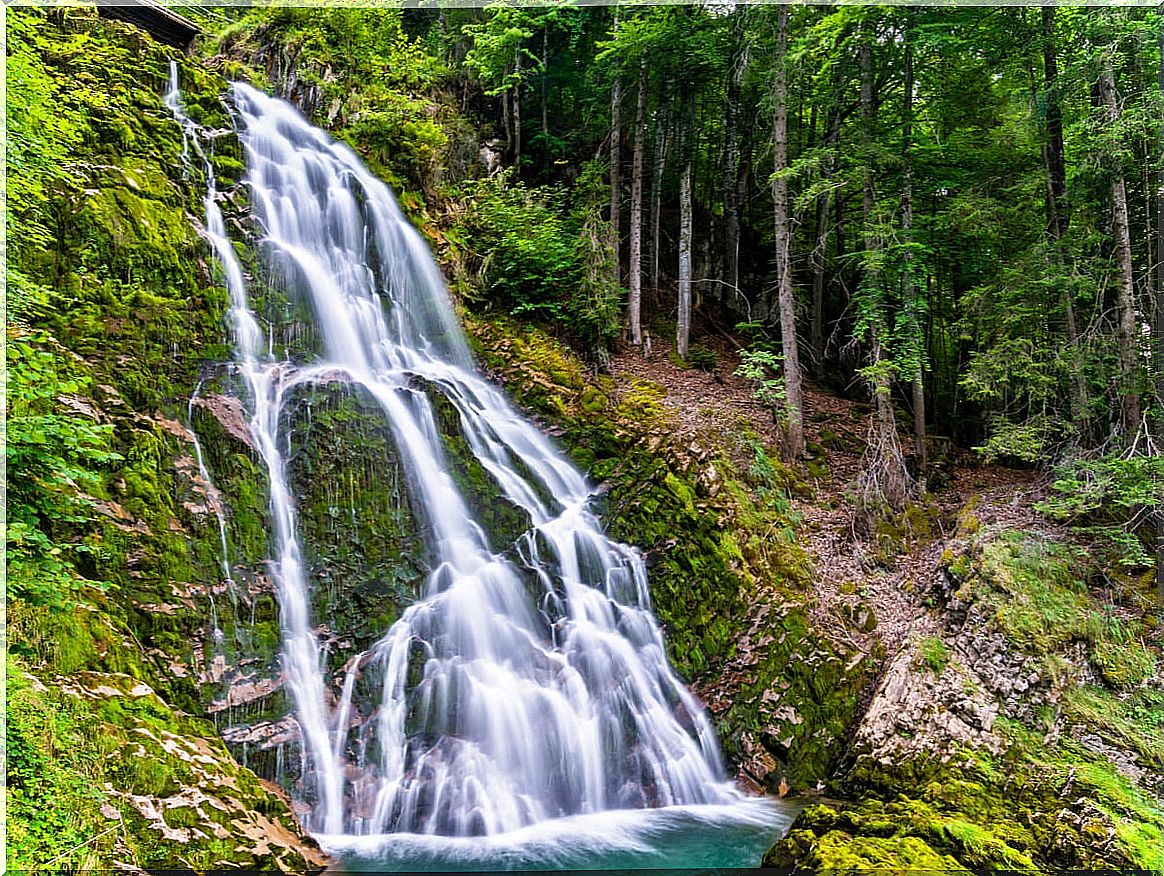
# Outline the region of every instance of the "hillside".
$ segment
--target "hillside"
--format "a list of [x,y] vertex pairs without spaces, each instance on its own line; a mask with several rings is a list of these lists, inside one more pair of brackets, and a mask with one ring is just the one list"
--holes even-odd
[[[1126,362],[1121,244],[1111,182],[1124,173],[1133,318],[1146,328],[1152,311],[1148,168],[1150,21],[1134,12],[1086,20],[1064,9],[1039,47],[1063,50],[1062,108],[1071,166],[1072,224],[1048,243],[1059,177],[1042,162],[1049,118],[1027,114],[1028,64],[1011,33],[992,86],[976,78],[990,43],[1010,26],[1046,34],[1035,12],[818,10],[706,13],[695,7],[634,10],[614,26],[611,10],[206,11],[207,32],[188,57],[83,7],[8,10],[7,591],[7,863],[11,869],[317,869],[327,865],[319,773],[290,644],[289,557],[306,582],[303,611],[345,826],[404,810],[368,814],[392,698],[385,683],[394,631],[411,630],[400,684],[417,691],[453,631],[429,639],[416,613],[457,569],[431,534],[460,506],[482,556],[565,593],[569,556],[609,598],[611,653],[650,655],[656,619],[663,643],[643,685],[667,708],[628,707],[617,721],[627,737],[625,799],[663,810],[671,761],[645,769],[647,744],[679,738],[748,793],[792,801],[799,814],[785,837],[772,827],[764,866],[834,870],[1164,870],[1164,637],[1151,538],[1163,493],[1150,348]],[[360,270],[303,272],[272,256],[272,215],[309,215],[309,201],[265,204],[252,175],[257,131],[244,129],[234,79],[289,100],[381,181],[434,252],[474,362],[515,408],[492,407],[436,303],[400,305],[383,243],[356,267],[391,277],[369,293],[377,312],[438,325],[387,392],[360,365],[324,359],[331,322],[309,293],[358,281]],[[775,264],[768,90],[792,43],[786,96],[789,262]],[[587,477],[595,516],[553,543],[552,496],[530,460]],[[548,646],[507,703],[550,689],[570,612],[552,620],[543,594]],[[469,735],[423,724],[434,696],[404,709],[409,744]],[[425,503],[416,458],[438,463],[459,506]],[[915,185],[918,245],[898,246],[903,178]],[[1108,81],[1123,89],[1124,121],[1096,133]],[[467,844],[490,832],[480,800],[450,832]],[[824,99],[859,86],[874,64],[877,108]],[[238,289],[249,289],[259,343],[246,353]],[[265,375],[280,389],[266,432],[256,411]],[[642,555],[644,605],[616,592]],[[927,63],[946,51],[958,85],[945,92]],[[373,232],[349,233],[339,206],[322,226],[349,243]],[[917,60],[919,112],[897,104]],[[616,182],[613,231],[609,155],[618,140],[623,183]],[[1119,51],[1067,57],[1074,39]],[[420,425],[415,445],[394,431],[408,415]],[[394,348],[386,329],[358,355]],[[803,367],[789,366],[787,338],[799,338]],[[562,748],[562,784],[581,771]],[[622,89],[621,122],[611,118],[613,81]],[[401,763],[399,783],[431,780]],[[439,807],[418,791],[417,819]],[[785,277],[795,306],[780,312]],[[834,78],[809,75],[815,57]]]

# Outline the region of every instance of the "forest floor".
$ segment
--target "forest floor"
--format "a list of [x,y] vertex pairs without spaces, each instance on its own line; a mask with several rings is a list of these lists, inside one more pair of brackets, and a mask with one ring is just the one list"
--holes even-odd
[[[942,624],[937,609],[927,607],[925,598],[941,569],[941,557],[957,534],[959,515],[969,508],[983,524],[1041,533],[1048,538],[1066,536],[1065,528],[1046,520],[1032,508],[1047,490],[1047,479],[1039,473],[980,463],[970,452],[959,450],[948,482],[921,498],[918,531],[897,532],[888,544],[875,533],[862,532],[855,518],[854,486],[862,468],[871,413],[870,406],[838,396],[807,380],[804,389],[806,441],[810,450],[804,489],[790,499],[799,545],[809,553],[815,570],[811,611],[815,623],[861,653],[869,654],[878,640],[888,659],[915,640],[937,634]],[[781,432],[766,407],[754,399],[750,382],[734,373],[739,364],[738,348],[724,339],[703,339],[701,345],[714,349],[718,364],[714,372],[676,365],[665,343],[655,338],[649,357],[631,348],[615,354],[609,367],[617,382],[650,381],[665,390],[663,402],[673,409],[675,425],[695,439],[737,434],[745,423],[769,448],[780,448]],[[837,618],[866,608],[872,610],[877,627],[864,635]],[[751,463],[742,453],[735,461],[741,472]]]

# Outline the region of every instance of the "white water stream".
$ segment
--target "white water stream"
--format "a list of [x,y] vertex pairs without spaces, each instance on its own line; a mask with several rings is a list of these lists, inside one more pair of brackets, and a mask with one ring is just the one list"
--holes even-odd
[[[247,284],[224,222],[208,163],[205,232],[224,270],[237,369],[249,392],[250,430],[269,479],[276,583],[281,611],[284,674],[300,726],[308,828],[341,849],[360,836],[405,833],[463,837],[512,834],[553,819],[595,816],[615,810],[687,807],[739,807],[745,799],[726,779],[712,729],[700,706],[670,669],[650,605],[645,567],[636,550],[608,539],[590,509],[591,487],[567,459],[476,370],[430,250],[401,213],[387,187],[369,173],[354,153],[311,125],[290,105],[239,83],[232,94],[245,150],[252,215],[267,270],[310,307],[323,352],[315,362],[278,360],[251,307]],[[280,415],[293,386],[340,380],[361,387],[383,409],[422,524],[431,572],[421,598],[338,680],[325,677],[325,659],[310,614],[310,592],[288,477]],[[494,553],[451,474],[432,402],[437,393],[452,403],[467,445],[506,499],[526,514],[531,528],[505,553]],[[362,716],[352,694],[362,673],[383,685],[375,707]],[[185,122],[175,91],[171,109]]]

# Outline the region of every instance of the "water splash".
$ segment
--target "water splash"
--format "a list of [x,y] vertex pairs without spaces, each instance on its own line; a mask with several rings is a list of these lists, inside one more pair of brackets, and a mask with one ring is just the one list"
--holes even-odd
[[[309,306],[323,352],[308,362],[275,358],[273,338],[261,331],[234,248],[229,242],[209,167],[205,232],[222,266],[230,296],[236,363],[250,394],[250,430],[269,477],[286,680],[300,725],[308,828],[343,848],[346,838],[405,833],[457,837],[509,835],[549,821],[632,809],[753,806],[727,780],[706,714],[669,667],[660,630],[651,612],[645,567],[637,550],[607,539],[590,508],[591,488],[563,455],[476,371],[434,259],[383,183],[371,175],[351,150],[310,125],[288,104],[239,83],[232,90],[248,166],[246,178],[266,272]],[[293,386],[336,381],[358,386],[382,409],[406,474],[432,568],[423,594],[372,648],[352,659],[334,683],[325,677],[325,657],[310,623],[310,597],[280,431],[280,414]],[[434,399],[451,404],[468,449],[529,526],[514,544],[497,553],[457,486],[442,441]],[[380,685],[375,702],[355,702],[360,682]]]

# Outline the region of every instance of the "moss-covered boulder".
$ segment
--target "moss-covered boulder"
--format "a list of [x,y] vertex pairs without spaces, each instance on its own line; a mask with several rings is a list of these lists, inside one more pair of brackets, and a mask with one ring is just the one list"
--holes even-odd
[[1133,610],[1146,605],[1129,592],[1113,603],[1111,591],[1095,591],[1089,582],[1098,578],[1091,559],[1057,533],[979,527],[972,514],[966,512],[941,561],[933,595],[942,610],[934,614],[934,634],[916,640],[889,661],[829,789],[847,799],[807,807],[790,832],[765,858],[770,865],[852,870],[864,867],[1001,869],[1035,872],[1070,869],[1133,869],[1160,872],[1164,865],[1164,761],[1159,743],[1164,697],[1156,670],[1160,652],[1152,640],[1153,616]]

